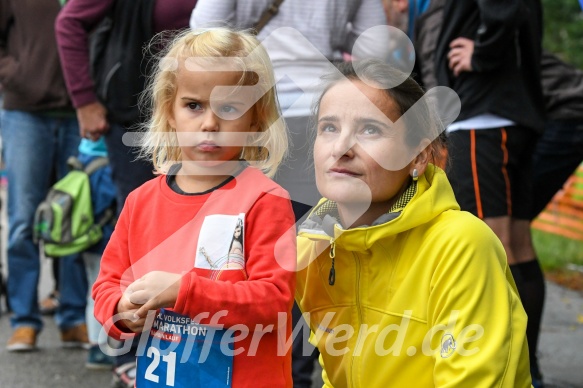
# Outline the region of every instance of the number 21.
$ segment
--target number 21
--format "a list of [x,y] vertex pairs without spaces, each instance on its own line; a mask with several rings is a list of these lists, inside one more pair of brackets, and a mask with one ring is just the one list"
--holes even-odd
[[[156,383],[160,382],[159,381],[159,376],[153,373],[159,365],[161,355],[159,350],[155,348],[150,347],[147,352],[147,358],[154,358],[146,370],[145,377],[146,379]],[[167,362],[166,386],[174,386],[175,380],[176,352],[170,352],[169,354],[162,356],[162,361]]]

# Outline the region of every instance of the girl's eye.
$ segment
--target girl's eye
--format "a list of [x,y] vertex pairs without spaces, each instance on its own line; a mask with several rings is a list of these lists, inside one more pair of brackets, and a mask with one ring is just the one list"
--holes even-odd
[[234,107],[230,105],[226,105],[221,107],[221,112],[224,113],[236,113],[237,111],[238,110]]
[[193,110],[201,110],[202,108],[202,107],[199,103],[193,102],[187,104],[188,109]]

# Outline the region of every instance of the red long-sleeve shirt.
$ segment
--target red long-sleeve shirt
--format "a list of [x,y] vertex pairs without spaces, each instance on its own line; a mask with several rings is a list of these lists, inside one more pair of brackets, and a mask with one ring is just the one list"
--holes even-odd
[[[217,312],[227,312],[218,322],[228,328],[242,324],[252,331],[246,338],[234,344],[235,350],[241,348],[246,350],[233,358],[233,387],[291,387],[291,352],[280,349],[291,334],[291,312],[295,283],[295,264],[296,258],[294,218],[287,192],[254,168],[248,167],[233,180],[209,193],[198,195],[180,195],[169,187],[164,176],[151,180],[130,194],[102,259],[100,273],[93,289],[96,317],[109,331],[110,336],[119,338],[123,332],[111,322],[118,302],[128,285],[150,271],[158,270],[184,274],[176,303],[172,311],[193,318],[202,313],[208,313],[210,318],[200,323],[208,323]],[[219,263],[230,248],[234,227],[240,219],[244,220],[244,271],[230,269]],[[273,331],[262,335],[254,357],[247,354],[252,344],[253,332],[273,324]],[[282,320],[281,313],[287,314]]]

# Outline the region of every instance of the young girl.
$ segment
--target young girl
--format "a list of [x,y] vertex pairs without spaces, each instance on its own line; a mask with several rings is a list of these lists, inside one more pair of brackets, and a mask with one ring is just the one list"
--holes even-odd
[[502,244],[484,223],[470,214],[460,210],[444,172],[433,164],[441,153],[437,128],[420,87],[410,78],[400,84],[393,82],[401,76],[387,65],[372,60],[341,67],[341,74],[334,76],[317,104],[317,134],[313,150],[317,187],[324,197],[300,228],[298,242],[298,283],[296,298],[302,310],[309,313],[313,341],[320,349],[325,387],[530,387],[528,350],[525,335],[526,317],[509,270]]
[[[163,56],[151,84],[152,117],[144,140],[144,149],[161,175],[130,194],[103,257],[100,275],[93,289],[96,315],[112,336],[119,338],[141,332],[136,382],[138,387],[162,386],[193,387],[291,386],[291,359],[288,350],[277,346],[291,333],[289,313],[293,300],[295,249],[294,217],[287,192],[263,174],[273,175],[287,148],[285,128],[279,116],[270,61],[257,39],[250,34],[223,29],[184,32],[176,38]],[[237,265],[229,265],[229,246],[238,227],[243,232],[241,257]]]

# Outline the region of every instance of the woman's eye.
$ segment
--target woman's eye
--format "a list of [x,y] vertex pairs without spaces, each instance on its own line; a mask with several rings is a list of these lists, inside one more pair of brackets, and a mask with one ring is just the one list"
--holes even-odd
[[368,126],[363,129],[362,133],[366,135],[375,135],[380,133],[380,129],[374,126]]
[[187,104],[188,109],[193,110],[198,110],[202,109],[201,105],[200,104],[195,102],[192,102]]
[[335,132],[336,130],[336,129],[333,125],[327,124],[323,124],[325,125],[321,125],[320,130],[320,132],[324,133],[325,132]]

